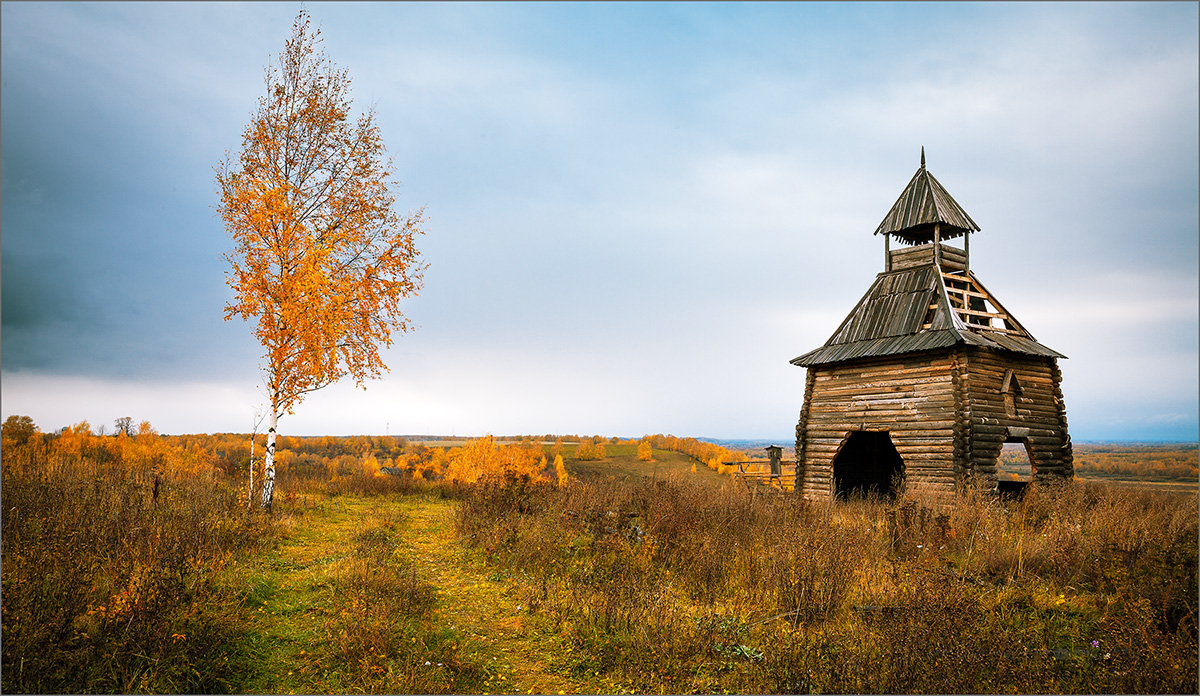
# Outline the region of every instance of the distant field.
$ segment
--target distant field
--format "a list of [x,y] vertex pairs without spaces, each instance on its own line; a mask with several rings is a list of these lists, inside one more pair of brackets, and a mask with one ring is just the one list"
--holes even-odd
[[[1190,491],[1200,488],[1197,443],[1083,443],[1073,445],[1077,479],[1169,491]],[[696,460],[680,453],[656,449],[654,463],[640,462],[636,456],[636,445],[606,443],[606,458],[596,461],[580,461],[574,457],[579,445],[573,442],[564,442],[563,453],[566,466],[573,475],[588,479],[604,478],[617,479],[645,477],[650,478],[680,475],[692,476],[691,469]],[[1001,477],[1011,479],[1028,479],[1030,470],[1029,459],[1021,445],[1006,445],[1001,457]],[[464,447],[475,438],[430,435],[406,437],[408,444],[444,449]],[[737,440],[714,440],[748,458],[762,458],[763,441]],[[725,479],[701,463],[695,475],[710,483],[719,483]],[[533,436],[549,455],[554,441],[541,436]],[[497,445],[516,444],[521,438],[509,436],[494,439]],[[788,443],[783,442],[785,462],[792,456]]]
[[[1190,491],[1200,488],[1197,444],[1191,443],[1085,443],[1074,444],[1076,479],[1168,491]],[[580,461],[575,458],[577,443],[564,443],[563,455],[567,468],[573,475],[588,479],[606,478],[612,479],[696,476],[707,482],[718,484],[726,479],[702,464],[697,465],[695,475],[690,471],[696,460],[679,453],[656,449],[653,463],[638,461],[634,444],[606,444],[606,458],[598,461]],[[1020,445],[1006,445],[1001,462],[1001,475],[1005,478],[1029,478],[1029,459]],[[409,443],[441,448],[461,447],[471,442],[471,438],[430,437],[421,439],[409,439]],[[719,441],[749,457],[761,458],[760,441]],[[497,445],[518,442],[518,438],[496,439]],[[547,453],[554,441],[540,440]],[[785,447],[785,459],[792,453]]]
[[1183,492],[1196,491],[1200,488],[1200,484],[1196,481],[1161,481],[1149,479],[1132,479],[1110,478],[1101,476],[1077,475],[1076,480],[1092,483],[1103,483],[1121,486],[1126,486],[1152,490]]
[[[571,475],[587,480],[606,479],[618,480],[644,478],[695,477],[705,482],[717,484],[728,479],[690,457],[681,453],[658,449],[653,450],[654,461],[648,462],[637,459],[637,444],[615,444],[605,441],[605,458],[591,461],[581,461],[576,457],[579,447],[577,442],[564,442],[562,451],[565,465]],[[431,438],[422,439],[408,439],[409,443],[434,448],[447,448],[462,447],[470,443],[472,438]],[[552,457],[553,440],[539,440],[548,457]],[[520,442],[519,438],[496,438],[496,445],[506,445]],[[696,471],[692,472],[694,464]]]
[[[1200,483],[1197,443],[1076,443],[1073,447],[1076,477],[1081,480],[1137,486],[1162,490],[1196,490]],[[1001,460],[1001,475],[1006,478],[1029,478],[1029,458],[1021,445],[1006,445]]]
[[[1188,491],[1200,488],[1200,454],[1195,443],[1097,443],[1081,442],[1073,445],[1077,479],[1160,490]],[[586,478],[664,477],[674,475],[691,475],[691,467],[697,460],[677,452],[656,449],[654,464],[637,460],[635,445],[605,443],[607,457],[598,461],[579,461],[575,456],[578,445],[574,442],[564,442],[562,451],[568,470],[575,475]],[[1030,477],[1029,459],[1020,445],[1007,445],[1001,457],[1001,477],[1013,479]],[[410,444],[445,450],[469,445],[475,438],[429,435],[388,438],[393,443],[403,440]],[[713,440],[747,458],[762,458],[763,441],[739,440]],[[724,479],[700,462],[696,475],[707,481],[717,483]],[[289,443],[307,449],[309,442],[324,438],[294,438],[283,444],[280,449],[289,449]],[[532,438],[550,455],[554,440],[538,434]],[[519,443],[523,438],[511,436],[494,438],[498,446]],[[394,456],[394,452],[375,444],[376,457]],[[782,442],[786,462],[792,455],[788,442]],[[382,440],[386,438],[353,438],[357,440]]]
[[[1197,446],[1193,443],[1142,444],[1081,443],[1074,445],[1076,478],[1082,481],[1107,483],[1167,491],[1194,491],[1200,488],[1200,477],[1197,473]],[[693,476],[691,468],[695,460],[679,453],[655,450],[655,464],[637,461],[635,445],[607,445],[607,458],[599,461],[578,461],[573,458],[576,445],[565,445],[564,455],[568,470],[574,475],[587,479],[606,478],[611,479],[665,477],[676,475]],[[1006,449],[1002,457],[1001,475],[1010,478],[1029,478],[1029,461],[1020,445]],[[700,463],[694,475],[709,483],[719,483],[726,479]],[[756,447],[744,451],[747,456],[761,456]],[[790,453],[785,448],[785,460]]]
[[[649,478],[692,477],[706,482],[718,484],[723,481],[728,480],[706,466],[683,454],[661,450],[654,450],[654,462],[645,462],[637,459],[635,445],[608,445],[606,449],[607,458],[599,461],[580,461],[573,458],[574,447],[567,447],[565,461],[568,471],[573,475],[585,480],[608,479],[622,480],[626,479]],[[695,464],[695,474],[691,472]]]

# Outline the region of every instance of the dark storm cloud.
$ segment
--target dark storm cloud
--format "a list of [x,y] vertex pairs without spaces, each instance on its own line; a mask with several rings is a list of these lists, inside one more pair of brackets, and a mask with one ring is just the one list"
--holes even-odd
[[6,32],[3,68],[3,330],[5,370],[38,369],[64,374],[145,377],[177,373],[203,374],[226,362],[231,345],[244,351],[243,331],[220,321],[225,296],[219,260],[227,241],[212,208],[211,169],[196,166],[192,148],[207,139],[203,117],[193,123],[155,120],[158,105],[173,98],[171,84],[124,60],[106,60],[90,52],[113,36],[60,37],[62,44],[50,43],[41,36]]

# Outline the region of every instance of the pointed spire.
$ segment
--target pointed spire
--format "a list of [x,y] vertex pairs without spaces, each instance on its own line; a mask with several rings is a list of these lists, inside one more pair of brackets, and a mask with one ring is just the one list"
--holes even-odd
[[907,244],[916,244],[934,241],[934,225],[940,225],[940,236],[943,241],[971,232],[978,231],[979,227],[925,167],[924,147],[922,147],[921,165],[877,229],[874,234],[894,235]]

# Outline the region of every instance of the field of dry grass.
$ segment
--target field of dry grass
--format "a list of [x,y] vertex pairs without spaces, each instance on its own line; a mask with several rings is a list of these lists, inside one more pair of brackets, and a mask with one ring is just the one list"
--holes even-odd
[[543,446],[564,455],[570,483],[556,486],[551,475],[492,477],[476,485],[373,473],[370,469],[421,448],[397,438],[289,438],[274,516],[247,510],[244,436],[162,436],[146,426],[137,436],[99,437],[82,425],[50,436],[5,423],[3,449],[2,687],[4,692],[599,692],[1196,692],[1197,494],[1089,484],[1036,490],[1020,504],[967,499],[950,512],[932,512],[916,500],[810,505],[771,491],[750,492],[685,454],[654,448],[652,462],[637,459],[637,442],[607,442],[602,456],[580,458],[577,444]]
[[50,448],[38,437],[17,441],[6,432],[3,445],[2,598],[3,692],[212,692],[228,690],[245,662],[236,647],[240,627],[230,608],[235,599],[213,581],[231,561],[255,550],[270,528],[264,520],[244,514],[245,503],[211,471],[192,467],[187,453],[166,449],[143,452],[103,447],[85,437],[62,437]]
[[946,515],[932,512],[913,501],[809,505],[784,495],[764,494],[753,498],[735,487],[699,486],[685,480],[599,480],[563,489],[498,482],[471,490],[459,509],[459,533],[499,568],[529,577],[529,606],[572,642],[572,671],[605,675],[623,689],[644,693],[733,692],[991,693],[998,692],[1194,692],[1196,688],[1196,497],[1082,484],[1032,492],[1021,504],[1007,507],[991,501],[965,501]]

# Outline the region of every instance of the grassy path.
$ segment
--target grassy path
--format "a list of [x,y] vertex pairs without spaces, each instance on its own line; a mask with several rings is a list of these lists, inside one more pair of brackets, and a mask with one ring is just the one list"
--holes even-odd
[[562,652],[557,637],[539,629],[524,608],[516,582],[493,573],[484,564],[468,556],[457,543],[446,543],[453,538],[453,506],[446,500],[408,498],[404,501],[412,525],[406,539],[425,579],[438,588],[441,619],[463,633],[466,640],[480,651],[490,676],[487,690],[498,693],[556,693],[593,692],[594,688],[577,682],[551,668],[547,658]]
[[275,548],[254,559],[243,569],[238,580],[244,587],[247,611],[243,619],[247,639],[245,646],[258,668],[238,690],[247,693],[314,693],[332,690],[317,658],[325,641],[324,628],[330,612],[329,599],[338,563],[345,558],[360,519],[367,511],[360,501],[331,501],[300,516],[281,519],[281,538]]
[[[299,514],[281,518],[279,539],[273,548],[231,569],[230,580],[245,599],[238,620],[245,630],[243,646],[257,668],[246,674],[244,683],[232,685],[237,691],[253,693],[317,693],[367,691],[405,691],[405,675],[438,667],[431,664],[392,665],[397,681],[357,681],[353,667],[336,663],[329,627],[338,625],[339,580],[355,559],[355,540],[362,530],[383,520],[401,520],[396,537],[398,553],[406,557],[420,580],[435,589],[436,601],[423,630],[437,642],[453,645],[457,660],[483,671],[482,691],[494,693],[549,693],[596,692],[598,686],[579,682],[551,665],[550,656],[563,654],[557,636],[544,629],[524,610],[519,582],[492,572],[457,542],[453,528],[453,502],[434,497],[412,496],[369,499],[345,496],[323,501]],[[421,691],[439,683],[417,677],[411,687]],[[397,659],[412,662],[411,655]]]

